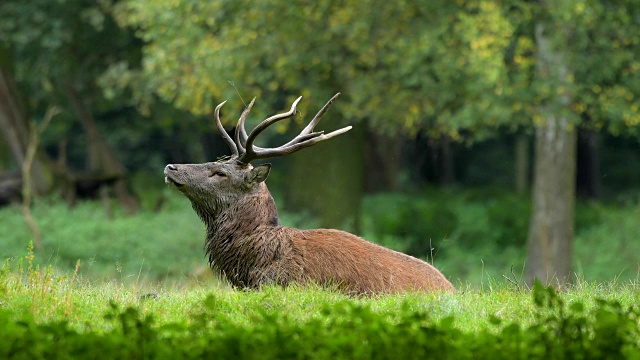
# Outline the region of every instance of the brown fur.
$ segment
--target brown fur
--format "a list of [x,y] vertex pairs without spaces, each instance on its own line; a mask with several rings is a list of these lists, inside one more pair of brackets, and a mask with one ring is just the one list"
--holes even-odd
[[277,284],[285,286],[291,283],[303,284],[310,281],[323,285],[336,286],[347,293],[368,294],[409,291],[454,290],[452,284],[433,266],[416,258],[385,248],[343,231],[327,229],[301,230],[280,226],[275,204],[264,182],[269,172],[270,164],[254,167],[232,160],[201,164],[189,164],[169,165],[165,168],[166,182],[175,186],[191,200],[193,208],[207,226],[206,249],[211,266],[219,271],[235,286],[242,288],[257,288],[264,284]]

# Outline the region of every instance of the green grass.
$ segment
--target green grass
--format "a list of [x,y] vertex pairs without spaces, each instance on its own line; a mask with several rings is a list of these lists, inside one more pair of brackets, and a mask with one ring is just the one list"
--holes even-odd
[[[107,323],[102,316],[109,310],[111,301],[123,307],[130,306],[140,309],[143,314],[153,314],[160,323],[190,321],[190,316],[205,308],[238,324],[249,324],[263,312],[285,314],[293,321],[306,321],[323,316],[323,309],[342,303],[348,303],[366,306],[378,314],[395,314],[405,312],[424,312],[435,321],[454,316],[455,325],[472,332],[488,326],[487,319],[493,315],[509,321],[517,320],[521,324],[527,325],[532,321],[535,308],[529,289],[499,282],[490,281],[483,290],[466,287],[459,288],[453,293],[415,293],[391,294],[374,297],[350,297],[335,291],[312,286],[266,287],[258,291],[240,291],[215,282],[185,285],[167,284],[145,284],[141,286],[115,281],[103,282],[85,279],[76,272],[63,274],[55,273],[51,267],[42,267],[36,264],[34,255],[32,251],[17,260],[7,260],[0,269],[0,308],[7,309],[20,316],[31,316],[39,322],[68,321],[76,328],[108,328]],[[565,289],[561,293],[566,302],[581,301],[593,306],[595,299],[606,299],[619,301],[622,305],[630,305],[638,301],[640,293],[640,284],[633,282],[622,283],[592,283],[580,281],[575,285]]]
[[[33,214],[42,232],[44,249],[38,252],[37,264],[50,264],[63,271],[73,270],[80,259],[80,274],[93,279],[116,280],[127,283],[153,282],[163,280],[181,281],[194,274],[200,265],[206,265],[203,249],[204,230],[200,221],[192,211],[188,201],[169,193],[162,212],[144,210],[133,216],[125,216],[116,210],[113,219],[109,218],[99,202],[80,202],[73,208],[69,209],[66,204],[55,198],[40,199],[33,209]],[[0,209],[0,234],[4,245],[0,251],[0,258],[14,257],[22,253],[32,238],[18,209],[9,207]]]
[[[10,353],[23,358],[79,357],[114,358],[205,358],[215,356],[221,358],[422,358],[427,355],[448,358],[548,358],[597,357],[603,354],[640,354],[640,310],[636,308],[640,294],[635,254],[639,253],[640,207],[635,203],[619,207],[583,203],[575,241],[576,285],[562,290],[557,297],[550,289],[524,290],[521,276],[525,253],[523,247],[501,243],[522,226],[509,211],[515,200],[497,198],[493,204],[467,193],[443,196],[448,203],[444,219],[457,227],[438,242],[438,252],[426,255],[457,285],[456,293],[413,293],[354,298],[329,290],[311,287],[266,287],[258,291],[236,291],[214,277],[207,268],[203,248],[204,229],[185,198],[174,192],[165,192],[166,202],[161,212],[151,212],[157,193],[148,193],[143,211],[133,216],[125,216],[116,208],[113,218],[108,218],[100,203],[81,202],[72,210],[55,198],[39,199],[32,211],[43,233],[44,250],[35,252],[26,249],[31,237],[19,211],[11,207],[0,209],[0,257],[9,258],[0,268],[0,358]],[[414,234],[430,230],[435,224],[422,224],[416,229],[385,233],[371,225],[377,214],[364,208],[365,237],[400,250],[407,250]],[[284,224],[310,228],[307,217],[281,213]],[[382,198],[369,202],[388,210],[403,202],[402,198]],[[404,217],[386,217],[391,230]],[[492,240],[486,243],[469,241],[476,236]],[[430,206],[419,204],[426,214],[435,212]],[[503,221],[506,225],[502,230],[495,227]]]
[[[0,272],[0,358],[210,358],[247,358],[264,359],[303,358],[416,358],[433,357],[478,359],[489,358],[599,358],[603,356],[640,356],[640,310],[636,305],[640,296],[638,283],[602,284],[581,282],[560,292],[538,286],[532,291],[490,282],[485,290],[462,288],[453,293],[411,293],[352,298],[335,291],[312,287],[265,287],[258,291],[238,291],[227,287],[201,284],[184,287],[147,286],[143,288],[115,281],[94,282],[83,279],[76,273],[56,274],[51,267],[42,268],[34,263],[34,254],[30,253],[14,261],[6,260]],[[144,296],[151,291],[155,296]]]
[[[125,216],[114,203],[114,217],[108,218],[100,202],[80,202],[72,209],[55,197],[39,199],[33,208],[33,214],[43,235],[44,250],[37,252],[36,263],[42,266],[51,265],[55,272],[67,273],[75,270],[78,259],[80,263],[78,274],[85,279],[116,282],[140,287],[157,283],[187,287],[200,282],[219,283],[208,268],[203,247],[204,227],[193,211],[188,201],[177,192],[167,188],[143,192],[143,210],[133,216]],[[438,192],[428,191],[421,196],[393,194],[369,196],[363,206],[363,236],[367,239],[404,252],[411,252],[435,264],[456,286],[483,289],[491,282],[508,284],[504,276],[520,282],[526,266],[526,250],[523,244],[528,216],[528,205],[520,203],[524,200],[512,194],[486,194],[475,191],[457,192],[445,189]],[[577,277],[588,282],[635,281],[639,279],[637,255],[640,251],[637,235],[640,231],[640,205],[633,203],[617,206],[594,203],[579,203],[578,208],[576,236],[574,242],[574,269]],[[12,206],[0,208],[0,259],[22,256],[32,237],[19,210]],[[281,220],[285,225],[307,228],[314,227],[314,221],[307,216],[281,211]],[[151,211],[160,194],[166,199],[160,212]]]
[[[336,292],[315,288],[271,287],[249,292],[207,287],[194,287],[187,290],[160,289],[158,297],[141,300],[137,289],[114,283],[99,284],[79,283],[72,278],[55,278],[49,273],[33,269],[26,272],[5,271],[0,281],[2,291],[0,316],[3,338],[0,354],[18,355],[27,358],[75,357],[80,358],[202,358],[204,352],[219,358],[364,358],[423,358],[427,353],[431,356],[474,359],[524,356],[523,349],[539,358],[568,358],[619,354],[639,351],[638,311],[633,305],[639,299],[636,285],[612,288],[607,286],[583,283],[557,296],[543,289],[533,293],[503,288],[486,291],[461,291],[451,294],[410,294],[388,295],[377,298],[349,298]],[[592,345],[594,340],[604,339],[604,344]]]

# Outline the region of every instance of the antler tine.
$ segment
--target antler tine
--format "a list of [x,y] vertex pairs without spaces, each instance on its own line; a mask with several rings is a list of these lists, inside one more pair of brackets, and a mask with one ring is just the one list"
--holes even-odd
[[239,152],[237,147],[233,140],[226,131],[222,125],[219,115],[221,107],[226,103],[226,99],[225,101],[219,104],[215,109],[215,118],[217,127],[221,134],[224,140],[232,152],[234,156],[238,156]]
[[235,136],[236,145],[238,148],[240,153],[244,153],[246,150],[246,143],[248,138],[245,127],[245,123],[246,119],[254,104],[256,98],[254,97],[250,103],[245,109],[242,113],[239,119],[238,123],[236,127]]
[[310,133],[328,110],[328,109],[332,104],[341,94],[342,93],[338,92],[325,104],[311,121],[303,130],[300,134],[301,135],[307,134]]
[[256,149],[253,145],[255,138],[270,125],[276,122],[290,117],[296,113],[296,108],[299,101],[301,100],[302,96],[299,96],[292,104],[290,110],[284,113],[274,115],[266,119],[259,124],[252,130],[247,139],[244,145],[245,150],[243,154],[240,155],[238,160],[243,163],[248,163],[250,160],[258,158],[259,155],[256,152],[256,150],[263,151],[267,149]]
[[[279,147],[275,148],[261,148],[253,145],[253,142],[257,135],[270,125],[278,121],[289,117],[295,113],[297,104],[301,99],[300,97],[294,101],[290,110],[286,113],[275,115],[261,122],[249,135],[244,144],[245,151],[241,151],[238,161],[246,164],[255,159],[260,159],[279,156],[283,156],[314,145],[322,141],[327,140],[351,130],[351,125],[326,134],[322,131],[317,132],[313,132],[313,129],[317,124],[330,106],[341,93],[338,93],[329,100],[312,120],[294,139]],[[245,112],[243,116],[239,122],[236,138],[241,140],[243,137]]]
[[[322,134],[322,132],[313,133],[314,126],[316,126],[332,104],[342,93],[338,92],[325,104],[310,122],[300,133],[300,134],[290,141],[281,147],[292,145],[292,144],[304,141],[308,139]],[[315,136],[311,136],[315,134]]]
[[265,149],[259,152],[255,158],[256,159],[266,158],[287,155],[307,147],[312,146],[320,142],[342,134],[352,129],[352,126],[348,126],[334,131],[328,134],[324,134],[323,132],[319,132],[306,135],[300,138],[310,135],[315,135],[305,140],[297,142],[290,145],[284,145],[277,148]]

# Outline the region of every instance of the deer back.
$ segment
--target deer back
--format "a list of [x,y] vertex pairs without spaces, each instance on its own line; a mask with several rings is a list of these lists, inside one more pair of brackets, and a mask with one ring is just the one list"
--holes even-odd
[[294,244],[303,250],[305,275],[321,283],[332,283],[349,293],[368,294],[387,292],[443,290],[453,290],[452,284],[433,266],[423,261],[405,254],[391,250],[365,240],[352,234],[343,231],[328,229],[304,230],[300,236],[295,237]]

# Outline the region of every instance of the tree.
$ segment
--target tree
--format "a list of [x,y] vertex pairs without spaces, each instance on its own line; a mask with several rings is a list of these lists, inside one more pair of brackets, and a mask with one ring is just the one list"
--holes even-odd
[[568,44],[557,34],[553,43],[550,34],[556,32],[566,35],[566,29],[554,27],[546,21],[538,20],[535,26],[535,38],[537,46],[537,71],[539,80],[559,90],[556,95],[541,103],[538,118],[535,124],[535,162],[533,192],[533,209],[528,240],[528,275],[529,283],[536,279],[546,283],[564,284],[571,281],[572,245],[574,222],[576,151],[576,141],[577,137],[574,122],[570,119],[571,113],[567,111],[571,101],[567,79],[573,76],[567,62],[567,57],[563,50]]
[[[265,109],[284,108],[296,94],[323,100],[339,90],[345,95],[331,113],[350,122],[365,121],[369,131],[411,138],[418,134],[439,140],[471,143],[509,132],[536,131],[533,195],[534,207],[529,234],[529,277],[564,283],[569,278],[575,194],[575,132],[580,127],[617,134],[638,134],[640,81],[638,1],[597,0],[549,2],[483,0],[441,1],[431,2],[366,0],[348,3],[329,0],[306,2],[253,1],[249,7],[240,1],[192,2],[129,0],[117,4],[115,12],[120,24],[134,28],[145,44],[140,68],[119,62],[103,80],[108,83],[132,86],[141,103],[156,96],[196,115],[209,113],[219,99],[237,97],[236,92],[259,95],[263,107],[254,112],[266,115]],[[526,142],[518,142],[521,164],[526,160]],[[527,168],[520,166],[521,180]]]
[[37,127],[35,122],[31,122],[25,158],[22,164],[22,204],[21,209],[25,220],[31,231],[36,249],[41,250],[43,249],[41,232],[31,213],[32,198],[33,197],[31,171],[32,167],[38,147],[39,138],[49,124],[52,118],[58,113],[58,109],[54,107],[48,109],[41,124]]
[[[102,97],[102,89],[97,86],[96,79],[108,64],[121,57],[132,57],[136,50],[130,43],[131,37],[128,33],[122,32],[105,12],[108,7],[108,2],[89,3],[79,0],[60,2],[52,2],[44,0],[27,1],[5,1],[0,6],[0,15],[4,19],[0,27],[4,40],[11,50],[8,54],[15,63],[14,75],[29,95],[29,111],[45,110],[54,99],[67,98],[67,103],[58,106],[71,110],[68,114],[75,113],[85,131],[88,147],[88,171],[100,177],[116,177],[115,190],[123,204],[132,210],[138,207],[137,199],[128,191],[124,183],[125,168],[116,158],[97,128],[93,113],[102,106],[112,106]],[[57,127],[70,132],[70,122],[61,122]],[[39,165],[34,162],[34,172],[38,172]],[[14,151],[17,162],[21,160]]]
[[640,121],[638,102],[631,94],[637,93],[640,79],[637,45],[640,41],[639,31],[638,4],[631,2],[590,1],[586,2],[543,2],[535,3],[533,9],[533,36],[537,49],[535,54],[537,65],[535,82],[538,112],[533,118],[536,135],[535,164],[533,194],[533,209],[528,239],[528,281],[539,280],[560,285],[572,281],[572,240],[574,229],[574,208],[576,193],[576,152],[577,128],[581,126],[593,129],[606,129],[614,134],[623,131],[631,133],[637,132]]
[[[9,53],[0,42],[0,131],[8,146],[18,167],[22,166],[26,159],[30,130],[29,121],[23,105],[21,96],[19,93],[12,75],[12,65],[10,60]],[[30,167],[30,176],[32,180],[33,191],[37,194],[42,194],[47,192],[51,189],[52,185],[53,176],[50,162],[42,152],[37,152],[32,160],[32,164]]]
[[[104,77],[104,81],[118,86],[123,70],[130,69],[127,73],[142,103],[156,96],[196,115],[211,114],[213,105],[227,98],[260,97],[249,121],[255,121],[266,116],[275,109],[283,108],[301,93],[304,98],[300,108],[303,115],[308,116],[333,94],[348,87],[336,72],[337,64],[345,59],[344,43],[330,39],[338,34],[316,32],[314,26],[322,26],[337,7],[329,2],[308,3],[301,8],[277,1],[262,1],[244,9],[239,2],[185,3],[132,1],[123,3],[116,10],[116,16],[123,25],[142,27],[141,38],[148,44],[144,49],[145,59],[140,70],[124,63],[113,67],[113,72]],[[350,141],[336,141],[313,150],[292,157],[290,174],[287,179],[289,189],[287,203],[291,208],[312,210],[320,217],[323,226],[340,227],[358,218],[360,198],[363,192],[363,156],[364,136],[350,136]],[[348,102],[346,93],[332,108],[323,123],[327,124],[333,119],[345,118],[343,109]],[[340,180],[343,186],[336,186],[325,180],[329,166]],[[348,153],[355,161],[331,161]],[[273,19],[285,17],[290,21],[275,23]],[[229,125],[238,117],[224,116]],[[293,126],[302,122],[300,117],[293,120]],[[174,84],[180,84],[180,92],[175,91]],[[286,125],[279,128],[280,133],[286,131]],[[309,166],[312,158],[318,166]],[[334,215],[339,207],[342,213]],[[146,94],[152,88],[153,95]]]
[[[475,115],[485,116],[489,121],[506,124],[510,110],[506,105],[491,107],[504,82],[504,66],[496,55],[508,44],[510,33],[508,21],[500,17],[499,9],[491,2],[469,2],[467,9],[448,2],[429,4],[414,1],[389,3],[372,0],[349,3],[327,0],[294,4],[268,0],[253,2],[246,8],[242,2],[217,2],[207,3],[131,0],[119,4],[114,11],[121,25],[136,28],[145,45],[143,65],[139,68],[120,62],[103,80],[115,85],[124,85],[122,78],[129,80],[142,102],[157,96],[195,114],[210,114],[214,104],[225,98],[237,97],[235,83],[243,94],[256,94],[264,108],[281,108],[297,94],[316,99],[326,99],[338,90],[344,95],[331,110],[332,115],[352,123],[364,118],[373,131],[391,136],[414,136],[419,132],[425,132],[445,143],[461,139],[461,129],[474,132],[477,138],[486,137],[493,131],[481,131],[487,127],[470,124]],[[347,165],[344,160],[345,167],[338,172],[362,179],[362,166]],[[351,141],[342,153],[358,154],[363,152],[364,142]],[[342,189],[344,197],[359,202],[353,195],[363,192],[361,186]],[[305,181],[321,180],[323,176],[310,174]],[[322,167],[311,167],[293,172],[302,174]],[[479,23],[487,32],[474,31]],[[397,166],[386,165],[384,169],[394,170]],[[308,159],[309,155],[298,156],[294,159]],[[302,198],[289,203],[305,203]],[[293,162],[302,166],[308,161]]]

